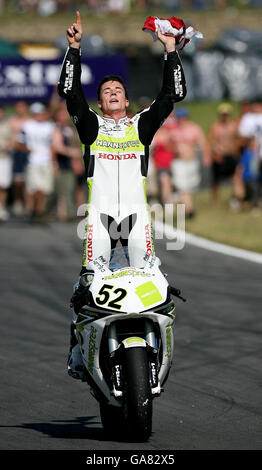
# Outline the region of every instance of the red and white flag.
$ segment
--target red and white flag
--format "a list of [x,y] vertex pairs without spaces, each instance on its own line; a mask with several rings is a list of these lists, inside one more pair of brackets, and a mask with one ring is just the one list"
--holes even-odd
[[186,27],[186,26],[183,20],[175,17],[172,17],[168,19],[160,18],[153,16],[149,16],[146,20],[142,28],[143,31],[150,33],[155,41],[158,39],[157,33],[159,28],[162,34],[173,35],[176,39],[176,49],[182,50],[187,43],[194,37],[201,39],[203,38],[203,34],[199,31],[195,31],[192,26]]

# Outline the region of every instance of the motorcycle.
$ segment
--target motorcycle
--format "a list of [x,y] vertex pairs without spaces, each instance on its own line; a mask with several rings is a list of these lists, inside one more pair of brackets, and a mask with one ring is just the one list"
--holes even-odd
[[[75,322],[76,334],[82,355],[85,373],[85,381],[89,384],[92,394],[99,403],[101,419],[104,430],[112,433],[113,429],[122,436],[126,434],[131,438],[141,441],[148,440],[152,431],[153,399],[161,395],[171,367],[174,344],[175,305],[170,295],[175,295],[185,301],[179,290],[170,286],[160,270],[160,260],[154,255],[136,251],[136,266],[131,266],[125,248],[114,249],[114,254],[103,254],[91,263],[94,274],[91,285],[86,289],[85,304],[80,308]],[[85,285],[85,279],[79,282]]]

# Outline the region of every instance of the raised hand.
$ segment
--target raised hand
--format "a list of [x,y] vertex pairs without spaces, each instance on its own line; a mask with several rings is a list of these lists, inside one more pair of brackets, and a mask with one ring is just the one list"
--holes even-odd
[[67,38],[69,43],[69,47],[80,48],[80,44],[82,36],[82,26],[80,13],[78,10],[76,13],[76,22],[71,25],[67,30]]
[[157,34],[160,41],[165,47],[166,51],[169,52],[175,51],[176,40],[174,36],[161,33],[160,29],[158,29]]

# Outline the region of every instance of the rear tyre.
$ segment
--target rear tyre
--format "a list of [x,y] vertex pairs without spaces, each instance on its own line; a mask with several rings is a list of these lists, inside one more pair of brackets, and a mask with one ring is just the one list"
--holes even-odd
[[138,348],[135,347],[126,349],[125,348],[123,369],[125,386],[124,398],[125,402],[124,406],[127,424],[128,434],[132,440],[141,441],[146,441],[150,437],[152,429],[152,398],[149,377],[149,366],[146,348],[142,347]]

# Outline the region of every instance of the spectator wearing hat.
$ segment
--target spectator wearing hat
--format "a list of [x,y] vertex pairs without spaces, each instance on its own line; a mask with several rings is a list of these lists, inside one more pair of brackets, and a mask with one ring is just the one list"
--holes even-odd
[[41,103],[37,102],[31,105],[30,110],[32,115],[31,119],[26,122],[19,137],[20,149],[28,152],[28,162],[25,181],[26,185],[26,190],[30,199],[30,208],[32,217],[32,221],[39,221],[44,214],[47,196],[52,193],[54,187],[53,156],[52,148],[54,131],[54,123],[49,120],[49,114],[47,108]]
[[218,116],[217,120],[212,124],[209,130],[208,137],[210,147],[212,162],[212,198],[214,203],[217,203],[218,199],[218,192],[222,181],[233,177],[237,164],[238,159],[237,122],[231,119],[232,109],[230,104],[226,103],[222,103],[217,107]]
[[172,179],[175,190],[178,194],[180,201],[185,204],[185,209],[186,217],[193,217],[195,212],[194,206],[193,197],[194,192],[199,188],[201,180],[201,158],[204,165],[207,166],[210,164],[210,160],[208,144],[204,134],[200,126],[190,120],[187,108],[178,108],[175,112],[177,123],[176,127],[170,131],[170,142],[174,157],[171,165]]

